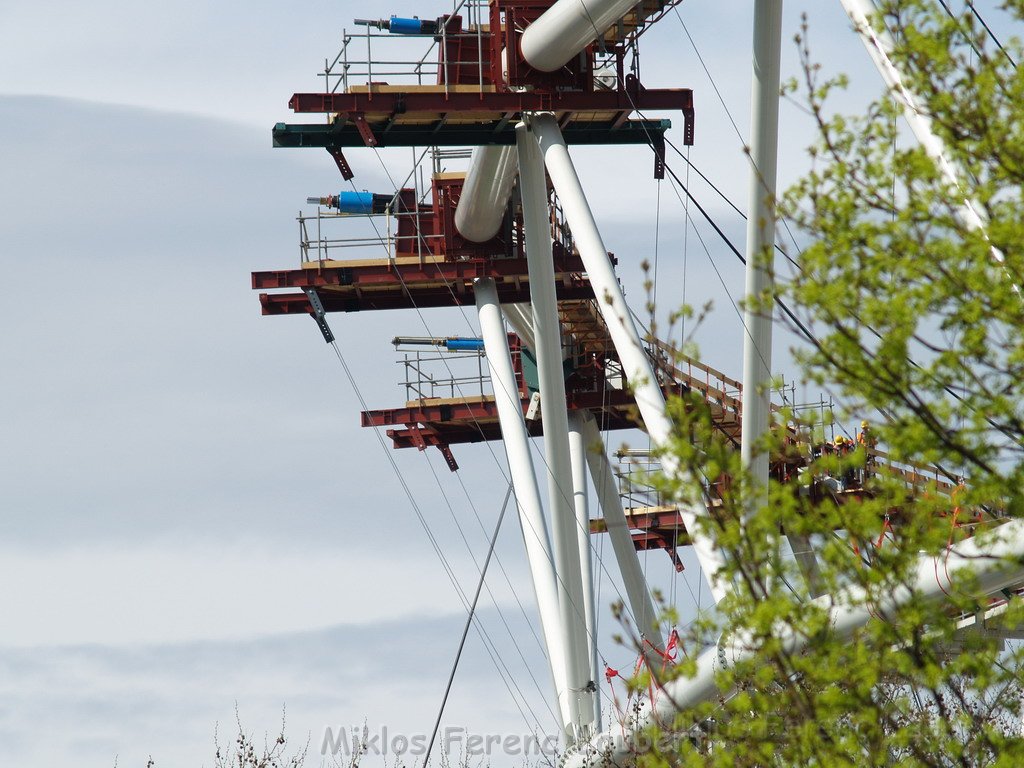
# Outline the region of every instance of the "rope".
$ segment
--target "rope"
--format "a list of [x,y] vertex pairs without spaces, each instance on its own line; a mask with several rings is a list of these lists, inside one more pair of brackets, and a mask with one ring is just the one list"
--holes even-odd
[[[948,16],[956,22],[957,29],[963,34],[964,38],[975,55],[977,55],[980,60],[983,56],[975,44],[967,35],[960,24],[958,19],[944,0],[937,0],[943,9],[944,9]],[[982,23],[984,26],[984,22],[982,19]],[[996,43],[998,46],[998,42],[996,39]]]
[[[456,577],[454,572],[405,479],[385,443],[378,427],[374,427],[373,431],[392,469],[428,539],[464,606],[469,609],[469,602]],[[494,652],[488,644],[489,636],[478,619],[476,625],[478,631],[485,640],[485,647],[504,685],[528,727],[531,727],[530,721],[512,690],[502,671]],[[337,342],[333,341],[331,345],[363,410],[368,410],[364,397],[345,359]],[[542,727],[539,719],[523,696],[523,701],[532,716],[538,728]]]
[[[501,608],[489,585],[485,585],[488,594],[506,631],[511,639],[516,650],[526,669],[529,676],[552,718],[558,724],[559,718],[552,709],[531,668]],[[448,497],[437,473],[428,456],[423,453],[425,459],[439,489],[454,523],[475,567],[482,573],[487,568],[486,563],[482,568],[477,561],[471,545]],[[502,665],[513,680],[515,680],[507,666],[503,660]],[[516,689],[524,699],[526,699],[516,682]],[[541,652],[546,656],[545,648],[541,644]],[[494,558],[498,562],[498,555],[494,552]],[[532,623],[527,619],[529,625],[533,631]],[[539,641],[534,631],[534,637]]]
[[[688,267],[688,236],[691,225],[689,207],[689,198],[687,198],[684,204],[684,226],[683,249],[682,279],[681,292],[681,305],[685,307],[686,303],[686,282]],[[680,319],[680,349],[684,347],[686,342],[685,329],[686,318],[684,313]],[[691,167],[687,158],[687,165],[686,174],[687,186],[689,186],[689,172]],[[687,155],[689,155],[690,147],[687,147]]]
[[972,13],[978,20],[996,45],[1010,63],[1015,70],[1017,67],[1017,63],[1009,54],[991,29],[977,10],[974,4],[974,0],[966,0],[966,4],[970,9]]
[[[499,556],[496,551],[494,558],[519,608],[522,615],[526,622],[542,653],[546,656],[547,652],[534,626],[535,621],[532,621]],[[455,473],[466,498],[482,531],[486,534],[486,530],[470,494],[460,473]]]
[[507,508],[508,502],[512,494],[512,484],[510,483],[506,492],[502,506],[490,542],[488,552],[481,570],[480,575],[454,660],[428,746],[424,756],[423,767],[427,766],[429,759],[449,696],[466,641],[475,613],[480,595],[485,582],[486,573],[495,549],[497,539]]
[[654,254],[653,284],[652,289],[652,303],[655,308],[657,307],[658,277],[659,255],[660,231],[661,202],[661,182],[659,179],[656,185],[656,212],[655,231]]

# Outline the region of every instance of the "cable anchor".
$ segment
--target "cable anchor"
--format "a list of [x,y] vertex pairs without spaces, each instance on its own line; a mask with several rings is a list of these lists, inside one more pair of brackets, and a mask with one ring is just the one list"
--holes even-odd
[[325,309],[316,290],[312,288],[304,288],[303,290],[306,295],[312,309],[311,315],[317,324],[325,340],[328,344],[335,342],[335,338],[330,328],[325,316]]

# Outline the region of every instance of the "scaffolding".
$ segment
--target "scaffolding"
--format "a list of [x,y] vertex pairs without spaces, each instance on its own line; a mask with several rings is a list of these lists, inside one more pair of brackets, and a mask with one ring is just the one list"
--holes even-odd
[[[487,85],[485,70],[489,75],[490,65],[485,44],[489,4],[486,0],[463,0],[454,3],[451,11],[441,18],[458,22],[440,24],[436,35],[423,37],[431,42],[419,58],[392,58],[394,51],[409,50],[408,42],[392,34],[374,30],[373,26],[365,25],[353,31],[343,27],[341,47],[333,59],[324,59],[324,70],[317,75],[323,79],[324,89],[327,93],[349,92],[353,89],[372,89],[376,78],[389,78],[388,83],[394,85],[441,85],[446,94],[450,87],[458,86],[462,89],[474,86],[482,92]],[[454,48],[460,52],[455,60],[444,54]],[[463,76],[476,71],[475,83],[466,81]]]
[[481,401],[489,394],[489,376],[485,373],[484,350],[448,350],[412,348],[396,345],[396,351],[402,356],[396,362],[401,371],[399,384],[404,390],[406,403],[462,399],[473,399]]

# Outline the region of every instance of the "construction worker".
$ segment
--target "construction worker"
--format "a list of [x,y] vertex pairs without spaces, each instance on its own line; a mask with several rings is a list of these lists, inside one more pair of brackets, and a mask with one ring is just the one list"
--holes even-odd
[[[835,439],[835,450],[837,455],[841,458],[847,458],[854,451],[854,445],[852,440],[842,435],[837,435]],[[857,479],[856,469],[851,466],[843,469],[841,477],[843,490],[847,490],[856,485]]]
[[874,435],[867,420],[861,421],[861,430],[858,434],[857,439],[858,444],[864,447],[870,458],[871,452],[877,444],[877,439]]
[[[831,443],[826,442],[824,447],[826,455],[836,456],[841,459],[846,455],[846,441],[845,437],[841,435],[837,435]],[[834,493],[846,490],[844,479],[841,472],[835,474],[831,469],[824,480],[825,487],[830,491]]]
[[865,455],[865,466],[863,472],[863,477],[865,482],[869,479],[872,474],[876,461],[876,453],[877,439],[871,430],[868,420],[862,420],[861,425],[861,429],[857,437],[857,442],[864,449]]

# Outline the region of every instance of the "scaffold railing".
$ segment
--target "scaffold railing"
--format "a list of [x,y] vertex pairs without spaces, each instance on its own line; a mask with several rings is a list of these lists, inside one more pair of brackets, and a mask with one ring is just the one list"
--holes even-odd
[[396,345],[396,350],[402,355],[396,362],[401,371],[399,384],[404,390],[406,403],[450,400],[481,401],[490,395],[490,379],[487,372],[483,350],[449,350],[410,348]]
[[[431,42],[419,58],[402,58],[400,52],[409,50],[408,40],[390,33],[375,30],[370,26],[363,26],[356,30],[343,29],[341,46],[334,59],[324,59],[324,69],[319,75],[323,80],[326,93],[347,92],[360,88],[370,88],[382,78],[388,78],[388,85],[441,85],[447,93],[449,86],[476,86],[482,90],[486,84],[490,65],[486,58],[487,49],[484,40],[489,4],[486,0],[461,0],[454,3],[449,16],[463,15],[464,29],[455,33],[442,23],[434,36],[422,36]],[[442,51],[450,51],[449,41],[472,40],[477,54],[469,59],[450,60],[447,56],[438,56],[438,45]],[[476,72],[476,83],[454,82],[453,70]]]

